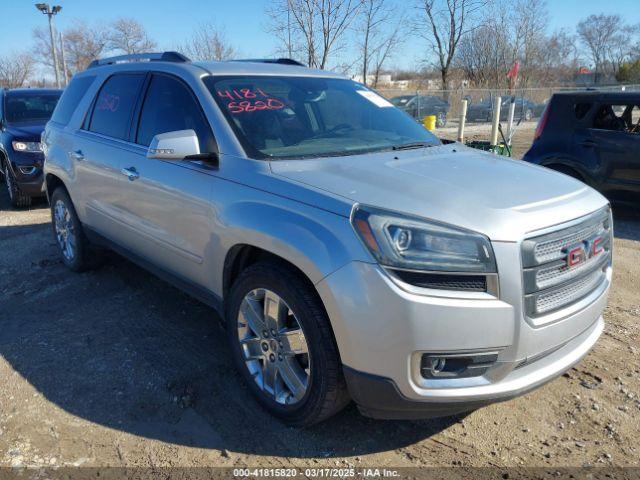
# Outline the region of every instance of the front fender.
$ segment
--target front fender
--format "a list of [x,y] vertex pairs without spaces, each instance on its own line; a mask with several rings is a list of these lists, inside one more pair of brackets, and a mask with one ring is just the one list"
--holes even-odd
[[[287,260],[301,270],[315,285],[330,274],[351,261],[356,260],[371,262],[371,258],[357,238],[348,218],[313,207],[275,196],[272,202],[256,201],[243,201],[234,204],[221,213],[219,220],[226,233],[224,251],[229,252],[235,245],[242,244],[257,247]],[[218,267],[217,290],[221,292],[224,261]]]

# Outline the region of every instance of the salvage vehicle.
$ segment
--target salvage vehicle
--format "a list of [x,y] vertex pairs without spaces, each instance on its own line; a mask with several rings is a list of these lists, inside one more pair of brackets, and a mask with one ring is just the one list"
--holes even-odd
[[61,94],[61,90],[51,89],[0,89],[0,174],[4,179],[11,205],[15,207],[28,207],[31,203],[32,197],[44,197],[42,167],[44,159],[40,142],[40,137],[46,123],[51,116]]
[[422,123],[423,117],[432,115],[436,116],[436,127],[441,128],[446,126],[448,112],[450,107],[448,102],[436,96],[417,95],[406,95],[394,97],[390,99],[391,104],[404,111],[412,117]]
[[[500,120],[505,122],[508,118],[510,104],[514,101],[516,106],[514,112],[514,120],[517,121],[521,120],[525,121],[529,121],[540,116],[544,109],[544,105],[536,103],[528,99],[521,97],[514,98],[507,96],[502,98],[500,113]],[[488,98],[476,103],[470,103],[467,109],[467,121],[491,122],[493,116],[493,99]]]
[[522,158],[526,161],[545,166],[578,179],[598,190],[613,201],[637,206],[640,202],[640,93],[610,93],[590,91],[575,93],[562,93],[554,95],[538,125],[532,146]]
[[192,62],[178,53],[166,52],[101,59],[73,78],[44,134],[46,187],[50,199],[53,231],[63,262],[74,272],[97,265],[100,246],[112,248],[215,308],[223,316],[231,354],[240,373],[258,402],[269,412],[291,425],[307,425],[329,418],[353,399],[363,414],[378,418],[422,418],[449,415],[521,395],[561,375],[587,353],[603,331],[603,313],[611,279],[612,217],[607,199],[581,182],[545,168],[500,158],[456,143],[445,144],[375,92],[338,74],[305,68],[289,60]]

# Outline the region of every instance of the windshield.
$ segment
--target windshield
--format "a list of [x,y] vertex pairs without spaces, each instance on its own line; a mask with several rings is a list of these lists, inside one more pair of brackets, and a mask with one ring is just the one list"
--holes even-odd
[[13,93],[9,92],[6,96],[5,100],[6,118],[8,123],[44,123],[49,120],[58,101],[60,93],[33,94],[29,93]]
[[244,76],[228,77],[205,77],[204,81],[243,145],[248,155],[254,158],[296,158],[351,155],[380,150],[387,150],[409,144],[430,146],[441,144],[437,138],[408,116],[379,95],[360,84],[344,79],[303,77]]

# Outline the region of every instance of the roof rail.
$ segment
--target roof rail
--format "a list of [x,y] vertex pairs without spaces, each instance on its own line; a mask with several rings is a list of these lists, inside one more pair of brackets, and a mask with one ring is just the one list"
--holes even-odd
[[190,62],[189,58],[175,51],[166,51],[164,52],[141,53],[135,54],[129,54],[94,60],[89,64],[88,68],[92,68],[100,66],[116,64],[117,63],[141,61],[161,61],[181,63]]
[[277,58],[275,59],[238,59],[232,61],[241,62],[267,63],[289,65],[306,67],[307,66],[295,60],[288,58]]

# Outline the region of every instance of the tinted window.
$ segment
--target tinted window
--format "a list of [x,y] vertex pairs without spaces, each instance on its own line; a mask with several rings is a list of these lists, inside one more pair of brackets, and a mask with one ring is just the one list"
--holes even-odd
[[144,78],[143,74],[121,74],[110,77],[102,87],[96,99],[89,129],[94,132],[119,139],[128,140],[129,127],[132,113]]
[[201,152],[212,152],[216,150],[211,131],[198,103],[186,85],[178,80],[165,75],[154,75],[147,91],[140,117],[136,143],[148,146],[155,135],[173,131],[191,129],[195,131],[199,140]]
[[7,123],[45,123],[51,116],[60,97],[60,93],[32,93],[10,92],[6,95],[5,102],[5,115]]
[[78,104],[95,79],[95,76],[86,76],[84,77],[77,77],[72,80],[62,95],[53,113],[51,120],[58,123],[67,125]]
[[367,152],[387,150],[408,144],[421,143],[428,145],[439,145],[440,141],[420,125],[379,95],[360,84],[346,79],[285,76],[237,76],[233,77],[205,77],[203,80],[249,155],[255,158],[292,158],[357,155]]
[[592,104],[590,103],[579,103],[575,105],[574,110],[576,118],[576,119],[580,120],[580,119],[584,118],[591,108]]

